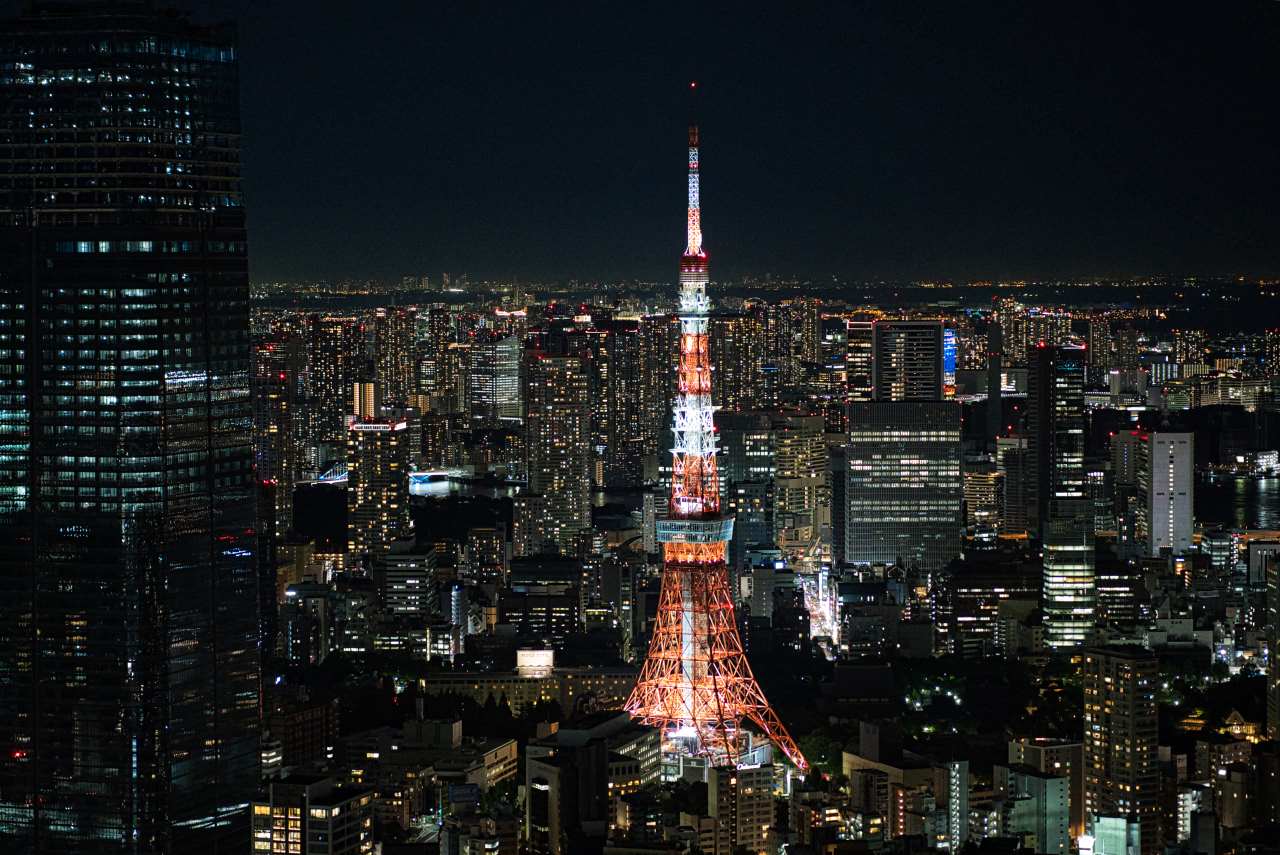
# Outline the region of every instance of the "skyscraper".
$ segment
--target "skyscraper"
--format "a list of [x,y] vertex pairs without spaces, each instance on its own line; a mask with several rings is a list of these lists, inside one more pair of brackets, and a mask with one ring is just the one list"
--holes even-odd
[[364,329],[355,317],[313,315],[307,321],[307,417],[310,426],[308,440],[310,445],[330,444],[340,447],[346,440],[346,418],[350,413],[351,390],[359,374]]
[[878,320],[874,324],[873,373],[874,398],[878,401],[937,401],[943,398],[943,326],[941,321]]
[[844,551],[848,563],[885,562],[938,570],[959,553],[963,492],[960,463],[960,410],[956,403],[943,400],[943,327],[941,321],[876,320],[872,327],[872,401],[853,401],[848,405],[843,499]]
[[820,344],[819,306],[815,301],[803,299],[791,299],[768,305],[766,313],[767,358],[777,370],[781,390],[793,392],[803,386],[808,366],[816,367],[819,360]]
[[0,850],[7,852],[230,852],[247,838],[246,806],[258,782],[259,676],[247,260],[240,190],[237,53],[231,28],[200,26],[150,3],[32,2],[21,17],[0,24],[0,140],[0,610]]
[[1082,670],[1084,686],[1084,751],[1085,821],[1094,834],[1101,817],[1117,817],[1139,824],[1141,852],[1146,855],[1160,851],[1158,788],[1158,714],[1155,692],[1159,679],[1159,663],[1155,653],[1140,646],[1112,646],[1086,650]]
[[786,412],[773,420],[774,445],[776,462],[774,500],[775,538],[778,545],[785,550],[801,555],[819,542],[823,529],[829,527],[829,500],[826,483],[827,453],[822,416]]
[[555,354],[537,350],[525,350],[524,391],[528,492],[517,498],[516,525],[522,536],[516,539],[518,554],[552,552],[566,555],[574,554],[579,532],[591,525],[590,506],[591,485],[590,468],[590,398],[587,368],[579,356]]
[[1204,329],[1174,329],[1174,361],[1179,364],[1204,364],[1206,360],[1208,339]]
[[402,406],[408,403],[410,393],[414,391],[414,360],[416,328],[416,311],[412,308],[377,308],[374,317],[374,339],[376,378],[381,386],[384,400]]
[[[1264,574],[1265,586],[1265,624],[1267,628],[1267,641],[1269,661],[1273,663],[1280,661],[1280,556],[1272,556],[1266,559]],[[1280,739],[1280,668],[1272,667],[1266,679],[1267,735],[1272,740]]]
[[873,375],[874,349],[874,321],[854,318],[847,321],[846,328],[846,354],[845,359],[847,400],[852,401],[864,401],[874,398]]
[[521,417],[520,359],[521,355],[520,340],[515,336],[481,335],[470,348],[470,365],[468,391],[471,418],[473,422],[489,426],[518,425]]
[[711,359],[719,369],[713,375],[713,394],[724,410],[754,409],[762,404],[762,384],[766,345],[766,332],[763,312],[751,312],[713,315],[711,319]]
[[1085,348],[1069,346],[1055,347],[1038,345],[1029,351],[1028,451],[1035,470],[1032,499],[1033,523],[1043,540],[1044,580],[1042,604],[1045,615],[1046,642],[1055,648],[1083,644],[1094,623],[1096,600],[1093,514],[1085,482],[1084,452],[1085,448],[1084,392]]
[[1110,319],[1103,315],[1089,318],[1087,329],[1089,366],[1096,374],[1101,375],[1110,369],[1111,363],[1112,334]]
[[1006,801],[1009,831],[1020,837],[1029,844],[1034,841],[1033,851],[1045,855],[1066,855],[1070,852],[1069,803],[1069,778],[1025,766],[1007,766],[995,765],[994,770],[995,792]]
[[1139,344],[1138,330],[1130,322],[1112,331],[1112,345],[1111,368],[1123,371],[1135,371],[1140,367]]
[[1194,486],[1194,435],[1190,433],[1155,432],[1141,435],[1142,445],[1141,465],[1138,475],[1138,489],[1143,502],[1139,505],[1138,524],[1139,537],[1145,540],[1146,555],[1157,557],[1167,550],[1170,555],[1186,554],[1190,549],[1194,527],[1193,512]]
[[407,533],[409,526],[409,499],[408,482],[410,433],[406,422],[359,417],[348,429],[347,464],[348,552],[354,561],[366,561],[371,568],[387,551],[393,542]]
[[434,305],[417,317],[418,335],[416,348],[417,370],[416,392],[427,396],[431,406],[452,412],[456,403],[456,380],[449,371],[451,364],[448,354],[448,346],[455,343],[453,315],[447,306]]
[[775,541],[775,479],[777,475],[777,440],[772,412],[753,412],[722,413],[716,416],[718,467],[726,507],[735,514],[733,538],[730,544],[730,567],[736,570],[741,568],[747,549],[754,546],[772,545]]
[[1019,766],[1068,779],[1069,823],[1069,837],[1077,837],[1085,832],[1084,803],[1083,747],[1081,743],[1043,738],[1023,738],[1010,740],[1008,747],[1008,761],[1011,767]]
[[1059,311],[1037,311],[1026,316],[1027,350],[1043,345],[1051,347],[1066,344],[1071,336],[1071,317]]
[[637,405],[643,398],[643,350],[639,324],[635,321],[609,320],[598,323],[588,333],[592,412],[592,445],[596,448],[599,482],[612,488],[623,489],[640,485],[643,475],[643,408]]
[[641,318],[639,328],[641,355],[641,375],[640,396],[636,406],[640,411],[643,451],[646,461],[655,460],[659,453],[665,454],[667,449],[659,448],[658,439],[663,428],[668,426],[676,365],[677,342],[679,333],[678,321],[672,315],[651,315]]
[[1280,328],[1267,329],[1264,335],[1263,364],[1263,372],[1265,376],[1274,379],[1280,378]]
[[1000,325],[993,321],[989,326],[987,337],[986,360],[987,381],[986,430],[988,441],[997,445],[999,439],[1006,431],[1003,408],[1003,339]]
[[848,439],[845,451],[845,554],[847,563],[895,563],[905,566],[916,565],[925,570],[940,570],[959,553],[963,494],[961,470],[960,406],[950,401],[853,402],[849,406]]
[[274,482],[274,529],[283,535],[291,525],[293,486],[301,470],[303,459],[301,454],[303,418],[299,399],[300,377],[304,364],[299,341],[294,337],[282,335],[256,344],[254,351],[254,380],[253,384],[255,464],[257,478],[262,482]]
[[1007,533],[1026,533],[1030,526],[1028,507],[1034,476],[1026,437],[1002,437],[996,439],[996,459],[998,471],[1003,475],[1003,505],[1004,513],[1002,530]]
[[731,852],[740,851],[758,853],[766,850],[770,841],[769,831],[775,824],[774,782],[775,768],[770,765],[753,765],[740,768],[722,767],[710,770],[707,781],[707,814],[716,820],[714,852]]

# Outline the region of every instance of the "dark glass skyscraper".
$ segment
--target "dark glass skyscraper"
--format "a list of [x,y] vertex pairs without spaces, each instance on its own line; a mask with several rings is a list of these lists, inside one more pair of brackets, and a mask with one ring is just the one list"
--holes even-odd
[[849,404],[844,489],[845,560],[850,564],[885,563],[918,567],[931,573],[943,569],[960,551],[960,533],[963,526],[963,495],[960,406],[953,401],[874,401]]
[[199,26],[147,2],[38,2],[0,26],[0,365],[0,852],[240,852],[247,839],[245,809],[258,779],[259,669],[249,377],[250,357],[245,220],[240,197],[238,83],[233,31]]
[[1036,472],[1031,506],[1033,519],[1044,545],[1044,580],[1042,602],[1045,617],[1046,643],[1054,647],[1078,646],[1086,641],[1094,623],[1097,596],[1094,557],[1094,533],[1091,503],[1086,490],[1084,459],[1085,437],[1084,381],[1087,350],[1083,347],[1038,345],[1029,350],[1029,388],[1027,405],[1028,453]]

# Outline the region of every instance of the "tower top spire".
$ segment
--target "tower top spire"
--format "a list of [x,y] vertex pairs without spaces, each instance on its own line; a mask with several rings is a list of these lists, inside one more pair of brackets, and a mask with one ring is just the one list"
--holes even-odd
[[[702,245],[702,237],[700,217],[699,126],[692,120],[688,129],[688,209],[686,258],[693,257],[706,259]],[[690,87],[697,86],[694,82]]]

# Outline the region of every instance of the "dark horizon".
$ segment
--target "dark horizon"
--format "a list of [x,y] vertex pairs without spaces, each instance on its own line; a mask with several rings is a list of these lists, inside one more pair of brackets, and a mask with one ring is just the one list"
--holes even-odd
[[979,7],[909,3],[820,4],[763,11],[669,4],[624,11],[587,6],[470,10],[388,4],[354,11],[347,5],[189,1],[204,16],[235,18],[239,23],[244,121],[243,161],[253,280],[379,278],[442,273],[528,280],[670,280],[684,239],[683,152],[687,81],[700,81],[705,226],[714,279],[770,274],[862,280],[1113,277],[1160,274],[1269,276],[1280,273],[1280,212],[1273,93],[1280,88],[1280,3],[1255,0],[1220,6],[996,3]]

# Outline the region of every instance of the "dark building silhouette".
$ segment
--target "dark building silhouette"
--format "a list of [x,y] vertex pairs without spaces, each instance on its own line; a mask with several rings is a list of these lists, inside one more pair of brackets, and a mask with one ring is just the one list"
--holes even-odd
[[147,2],[40,2],[0,26],[0,500],[0,852],[230,852],[243,850],[259,764],[258,578],[255,557],[256,490],[252,467],[247,261],[239,173],[239,86],[234,32],[226,26],[204,27]]

